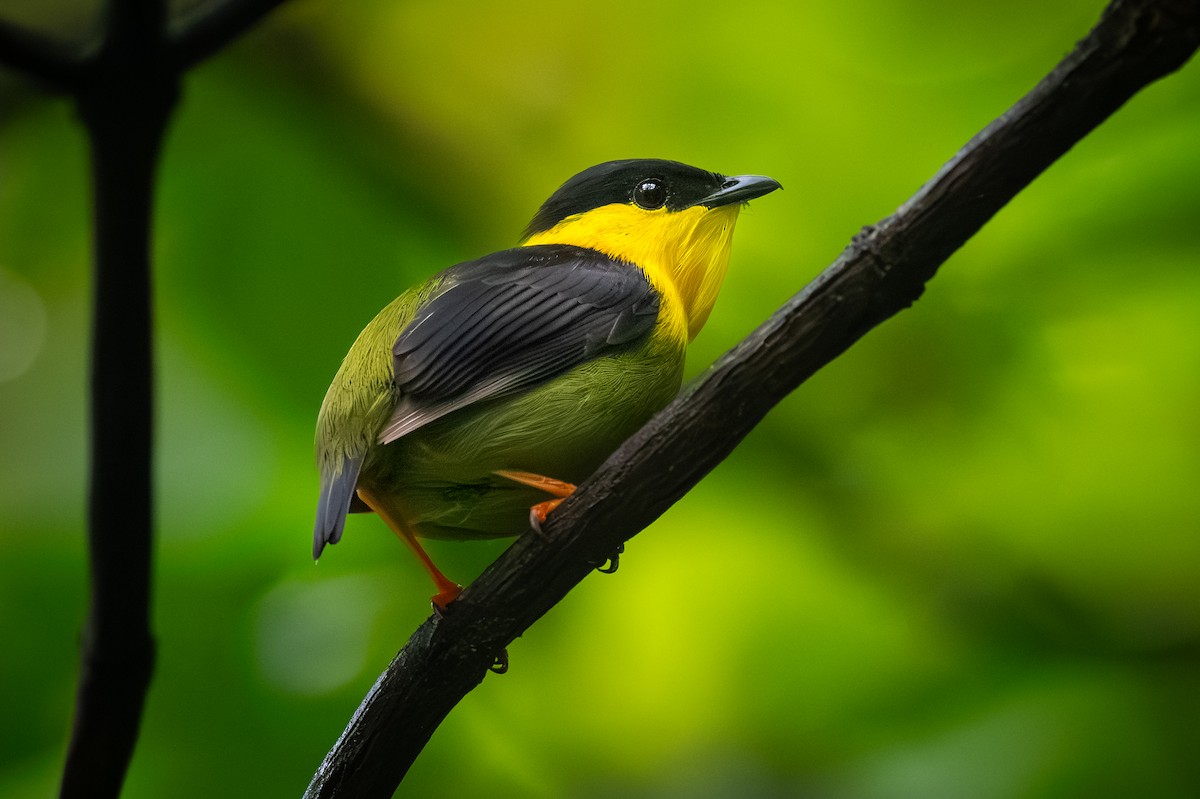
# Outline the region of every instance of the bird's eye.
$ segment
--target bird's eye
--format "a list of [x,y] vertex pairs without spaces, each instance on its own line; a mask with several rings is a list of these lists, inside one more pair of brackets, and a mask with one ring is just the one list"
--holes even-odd
[[633,191],[633,200],[640,207],[647,210],[652,210],[662,207],[666,200],[666,188],[659,179],[651,179],[640,182]]

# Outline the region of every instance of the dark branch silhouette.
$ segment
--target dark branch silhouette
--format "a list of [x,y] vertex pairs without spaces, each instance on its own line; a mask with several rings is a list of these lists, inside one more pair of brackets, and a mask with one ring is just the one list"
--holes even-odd
[[715,365],[671,405],[628,441],[546,521],[543,533],[523,535],[439,617],[422,625],[373,686],[309,784],[306,797],[390,797],[435,729],[458,701],[481,681],[498,655],[620,545],[654,520],[723,459],[771,407],[878,324],[915,302],[938,267],[1025,186],[1144,86],[1184,65],[1200,43],[1200,3],[1196,0],[1114,0],[1091,33],[1028,94],[966,144],[926,185],[889,217],[863,230],[828,269]]
[[94,310],[92,326],[90,489],[89,494],[90,609],[83,639],[82,667],[73,731],[60,791],[63,797],[118,796],[137,738],[144,699],[153,669],[154,643],[150,629],[150,594],[153,539],[152,500],[152,463],[153,365],[150,244],[154,181],[162,137],[178,94],[178,75],[162,69],[159,45],[163,17],[148,3],[114,5],[105,23],[104,41],[73,88],[92,151]]
[[165,0],[111,0],[105,7],[99,42],[79,49],[57,43],[38,33],[0,22],[0,64],[23,72],[52,89],[73,95],[90,143],[94,218],[94,301],[91,382],[91,435],[88,527],[90,594],[74,723],[60,790],[63,797],[118,797],[137,738],[145,696],[153,670],[154,643],[150,628],[150,596],[153,541],[152,490],[153,365],[150,250],[155,177],[163,136],[175,106],[183,72],[259,20],[283,0],[231,0],[169,27]]
[[57,42],[38,32],[17,26],[0,19],[0,65],[25,73],[53,91],[68,91],[79,73],[82,60],[72,47]]

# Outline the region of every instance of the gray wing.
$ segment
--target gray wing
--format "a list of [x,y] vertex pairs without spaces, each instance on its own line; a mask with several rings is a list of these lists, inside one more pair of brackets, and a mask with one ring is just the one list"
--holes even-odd
[[537,245],[504,251],[446,270],[442,289],[420,309],[393,346],[394,381],[401,398],[377,440],[387,444],[447,414],[477,402],[530,388],[593,358],[645,341],[656,325],[660,297],[639,268],[588,249],[564,245]]

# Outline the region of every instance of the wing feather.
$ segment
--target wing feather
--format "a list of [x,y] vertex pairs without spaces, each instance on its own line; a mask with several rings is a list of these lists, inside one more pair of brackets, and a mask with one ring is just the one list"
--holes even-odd
[[481,401],[532,387],[595,357],[637,344],[651,334],[657,319],[660,297],[641,270],[588,249],[563,245],[542,245],[505,251],[446,270],[443,290],[427,301],[397,339],[393,348],[393,372],[400,399],[377,440],[385,445],[445,415]]

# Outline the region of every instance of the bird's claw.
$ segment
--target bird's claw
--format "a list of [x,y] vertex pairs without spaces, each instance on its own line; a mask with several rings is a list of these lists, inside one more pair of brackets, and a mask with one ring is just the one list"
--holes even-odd
[[615,573],[618,569],[620,556],[624,551],[624,544],[620,544],[617,548],[605,561],[596,566],[596,570],[601,573],[610,574]]
[[537,533],[544,536],[542,525],[551,511],[558,507],[562,502],[564,498],[556,498],[536,504],[530,508],[530,527]]
[[503,649],[495,658],[493,663],[489,667],[489,671],[498,674],[506,674],[509,668],[509,661],[507,649]]

